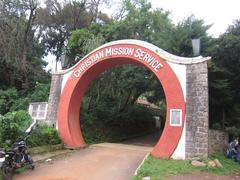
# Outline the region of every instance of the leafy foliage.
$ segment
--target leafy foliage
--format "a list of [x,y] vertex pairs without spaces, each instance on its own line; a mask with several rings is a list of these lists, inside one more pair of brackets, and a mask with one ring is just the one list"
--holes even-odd
[[44,102],[48,101],[48,95],[50,87],[49,84],[44,84],[38,83],[35,87],[34,91],[29,92],[29,93],[26,97],[22,97],[21,93],[20,96],[15,102],[10,109],[11,111],[23,109],[23,110],[27,110],[29,103],[34,102]]
[[34,26],[36,15],[36,11],[38,4],[36,0],[31,1],[27,0],[17,0],[11,1],[7,0],[3,0],[0,4],[0,35],[1,39],[0,44],[0,52],[1,50],[0,59],[0,88],[14,87],[19,90],[27,90],[33,87],[34,83],[32,83],[40,80],[42,75],[43,77],[45,73],[42,67],[47,64],[42,61],[41,57],[43,54],[43,50],[41,44],[39,41],[39,37],[34,35],[38,32]]
[[210,110],[211,120],[215,120],[213,124],[219,124],[222,129],[226,127],[233,127],[240,128],[240,94],[239,96],[240,86],[239,84],[240,80],[239,72],[240,64],[240,22],[238,19],[233,25],[229,26],[227,32],[221,35],[217,41],[217,45],[212,52],[213,56],[213,66],[209,73],[210,89]]
[[[138,97],[145,91],[151,88],[151,84],[154,80],[154,76],[147,77],[149,72],[145,69],[139,67],[127,65],[129,66],[117,67],[113,68],[111,71],[107,71],[96,79],[92,84],[91,88],[87,92],[81,107],[81,126],[85,135],[85,139],[89,142],[100,140],[101,141],[105,139],[110,138],[109,140],[119,137],[130,136],[134,134],[139,134],[150,130],[154,127],[153,112],[145,107],[138,106],[135,102]],[[144,81],[140,80],[145,77]],[[136,70],[132,72],[132,68]],[[97,132],[92,134],[91,132]]]
[[201,42],[201,46],[200,51],[201,55],[209,55],[209,50],[212,46],[212,38],[207,34],[207,30],[212,26],[210,25],[205,25],[204,21],[202,19],[198,19],[193,15],[191,15],[178,24],[174,30],[172,34],[172,40],[170,52],[172,52],[172,53],[180,56],[191,57],[193,56],[193,53],[191,40],[196,38],[200,38]]
[[31,148],[32,147],[48,145],[53,145],[60,144],[61,142],[60,137],[59,139],[58,133],[56,129],[43,124],[44,125],[38,125],[31,133],[27,141]]
[[0,142],[2,146],[8,147],[8,146],[12,145],[12,143],[22,139],[24,138],[26,129],[28,128],[31,123],[32,120],[30,116],[26,111],[20,110],[21,111],[10,112],[8,113],[4,116],[0,116],[0,126],[1,132],[0,136],[1,142]]
[[5,114],[10,111],[11,107],[15,104],[15,102],[19,97],[18,98],[18,93],[16,89],[15,88],[11,88],[6,90],[5,91],[0,89],[0,114],[4,115]]
[[1,90],[0,88],[0,114],[4,115],[5,114],[10,111],[23,110],[27,110],[28,107],[30,102],[44,102],[48,100],[49,84],[43,84],[39,83],[35,86],[34,90],[29,92],[27,96],[24,96],[21,91],[17,91],[15,88],[11,88],[6,90]]
[[[32,121],[31,117],[30,116],[26,111],[21,110],[19,111],[10,112],[3,116],[0,116],[0,146],[6,148],[11,147],[12,143],[13,143],[22,139],[26,138],[26,134],[25,132],[30,125]],[[40,125],[32,131],[30,135],[27,139],[28,144],[32,147],[46,145],[53,145],[61,143],[61,141],[58,135],[57,130],[46,125]]]
[[[103,44],[105,40],[102,36],[101,34],[95,35],[87,29],[85,28],[81,28],[83,29],[79,29],[72,32],[68,42],[68,48],[67,46],[68,51],[69,61],[67,67],[70,67],[79,61],[79,59],[83,58],[83,56],[87,54],[92,50],[93,50]],[[77,58],[74,57],[77,56]]]
[[[81,111],[81,127],[83,131],[84,138],[87,143],[93,143],[107,141],[114,141],[124,139],[130,137],[134,135],[142,135],[148,132],[152,132],[154,128],[154,123],[153,114],[151,110],[144,107],[138,106],[139,105],[130,106],[123,111],[119,113],[118,109],[116,107],[116,102],[112,102],[109,98],[106,97],[107,101],[106,100],[96,104],[94,111],[89,111],[89,112],[84,109],[84,102]],[[106,106],[108,110],[106,112]],[[110,104],[113,106],[108,106]]]
[[240,137],[240,128],[236,127],[238,126],[233,126],[231,127],[226,127],[226,131],[229,133],[230,137],[229,139],[233,140],[234,138],[239,137]]
[[[66,53],[66,47],[67,41],[72,31],[78,29],[85,28],[98,21],[101,21],[102,23],[111,21],[111,19],[105,14],[99,11],[99,6],[109,2],[105,0],[87,0],[75,1],[68,0],[60,2],[55,0],[47,0],[45,3],[46,7],[42,8],[38,8],[37,11],[38,15],[36,19],[37,23],[40,27],[42,40],[42,43],[45,47],[45,51],[46,53],[50,52],[56,56],[56,60],[59,61],[62,54]],[[74,58],[69,62],[72,66]],[[85,37],[82,37],[86,40],[89,36]]]

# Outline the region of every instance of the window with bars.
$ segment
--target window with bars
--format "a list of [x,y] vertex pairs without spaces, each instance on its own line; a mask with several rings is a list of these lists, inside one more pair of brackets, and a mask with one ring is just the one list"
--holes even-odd
[[33,119],[40,120],[45,120],[46,118],[48,104],[45,102],[41,102],[37,103],[30,103],[29,108],[29,113]]

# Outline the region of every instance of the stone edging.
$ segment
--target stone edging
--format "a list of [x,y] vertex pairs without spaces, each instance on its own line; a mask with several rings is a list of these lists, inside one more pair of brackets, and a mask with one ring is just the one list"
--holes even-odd
[[143,164],[147,158],[150,154],[151,153],[147,153],[142,161],[135,171],[134,174],[135,175],[137,175],[140,168]]

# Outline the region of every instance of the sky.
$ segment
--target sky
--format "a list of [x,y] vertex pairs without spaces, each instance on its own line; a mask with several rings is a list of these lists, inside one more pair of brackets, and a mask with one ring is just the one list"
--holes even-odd
[[203,19],[206,23],[207,24],[212,24],[212,26],[208,32],[211,36],[217,37],[221,34],[225,32],[226,28],[232,23],[234,19],[240,19],[240,0],[185,0],[150,0],[151,3],[153,8],[162,8],[171,12],[170,18],[172,19],[174,23],[176,23],[193,14],[198,18]]

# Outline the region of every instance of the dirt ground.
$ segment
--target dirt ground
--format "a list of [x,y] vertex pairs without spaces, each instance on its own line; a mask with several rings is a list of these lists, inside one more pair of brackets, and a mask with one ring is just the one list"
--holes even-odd
[[[14,180],[131,180],[133,176],[136,169],[142,161],[145,156],[150,152],[158,139],[158,134],[147,136],[124,141],[119,144],[115,143],[104,143],[91,146],[87,148],[78,150],[70,153],[65,153],[50,160],[46,162],[38,163],[34,171],[29,170],[23,173],[14,176]],[[229,176],[218,176],[206,173],[197,173],[193,174],[172,176],[166,179],[170,180],[240,180],[240,171]]]
[[29,170],[23,173],[14,176],[14,180],[130,180],[133,176],[136,169],[141,162],[145,156],[153,148],[122,144],[104,143],[99,145],[95,145],[88,148],[79,150],[75,152],[66,154],[56,158],[50,161],[38,164],[37,165],[34,171]]
[[173,177],[168,178],[168,180],[240,180],[240,172],[238,173],[239,172],[235,173],[229,176],[219,176],[207,173],[198,173],[186,175],[171,176]]

